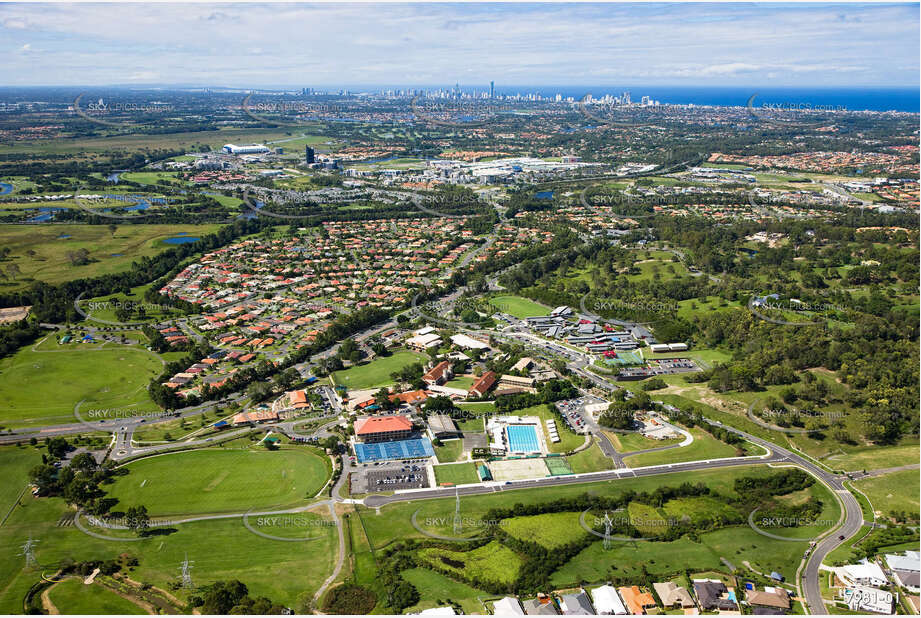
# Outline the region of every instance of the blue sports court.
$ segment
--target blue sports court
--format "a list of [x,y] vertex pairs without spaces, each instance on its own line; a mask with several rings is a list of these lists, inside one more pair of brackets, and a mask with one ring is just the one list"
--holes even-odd
[[536,432],[536,427],[533,425],[509,425],[505,428],[508,440],[509,452],[516,453],[536,453],[541,451]]
[[371,444],[357,443],[353,446],[358,463],[426,457],[434,456],[434,452],[431,442],[426,438],[377,443]]

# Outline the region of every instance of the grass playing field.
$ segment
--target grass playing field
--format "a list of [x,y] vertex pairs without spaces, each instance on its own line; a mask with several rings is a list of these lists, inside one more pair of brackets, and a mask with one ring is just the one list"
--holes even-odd
[[144,611],[141,607],[99,584],[86,585],[81,578],[71,578],[53,585],[48,592],[49,599],[62,614],[86,615],[113,614],[145,615],[149,612]]
[[[28,287],[34,279],[53,284],[128,270],[133,262],[143,256],[154,256],[169,247],[157,241],[184,232],[190,236],[202,237],[219,229],[221,225],[120,225],[116,222],[117,227],[113,235],[107,225],[0,225],[0,246],[11,248],[10,256],[0,263],[5,272],[14,263],[19,269],[20,275],[0,281],[0,291],[9,291]],[[90,263],[80,266],[72,265],[67,254],[85,248],[89,253]],[[30,250],[35,251],[34,257],[27,254]]]
[[471,462],[446,465],[437,465],[434,467],[436,483],[440,484],[444,483],[463,484],[476,483],[480,481],[479,477],[476,470],[476,464]]
[[500,311],[514,316],[520,318],[535,316],[544,316],[549,315],[551,309],[532,300],[518,296],[509,295],[493,297],[489,302]]
[[423,363],[428,360],[428,356],[407,350],[398,350],[389,356],[379,357],[367,364],[349,368],[345,370],[334,372],[332,376],[336,384],[345,386],[349,389],[360,389],[375,388],[389,385],[393,383],[390,374],[414,363]]
[[74,406],[82,400],[81,413],[93,409],[123,408],[145,412],[159,411],[159,407],[150,399],[146,389],[148,382],[162,371],[162,362],[156,354],[140,348],[110,343],[103,344],[79,343],[58,346],[52,333],[45,342],[37,346],[24,347],[15,354],[0,360],[0,424],[9,427],[75,422]]
[[252,508],[279,508],[302,505],[322,488],[330,473],[328,459],[307,446],[268,452],[257,447],[252,449],[205,449],[151,457],[127,464],[128,475],[119,477],[110,487],[109,495],[119,499],[118,510],[135,505],[144,505],[153,516],[169,516],[202,513],[244,512]]
[[435,452],[439,462],[442,463],[456,462],[460,459],[463,452],[463,440],[459,439],[443,441],[442,445],[435,447]]

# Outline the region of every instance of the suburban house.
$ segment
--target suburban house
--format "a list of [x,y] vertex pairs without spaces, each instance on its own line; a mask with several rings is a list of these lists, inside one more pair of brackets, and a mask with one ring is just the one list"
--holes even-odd
[[675,607],[686,608],[695,607],[695,603],[693,598],[686,588],[677,585],[673,582],[666,582],[662,583],[654,583],[653,587],[666,608]]
[[495,615],[526,615],[518,599],[514,597],[506,597],[497,601],[493,605]]
[[408,417],[400,415],[382,416],[366,417],[357,419],[354,424],[355,435],[360,442],[367,443],[401,440],[408,438],[413,430],[412,423]]
[[720,611],[733,611],[737,610],[737,604],[730,598],[728,588],[719,580],[704,579],[702,580],[693,580],[693,585],[694,591],[697,596],[701,609],[705,611],[719,610]]
[[560,597],[560,607],[563,615],[596,615],[588,596],[583,589],[577,593],[565,594]]
[[598,588],[592,589],[590,592],[595,607],[599,615],[627,615],[627,610],[614,587],[609,585],[605,585]]
[[523,602],[523,605],[526,615],[560,615],[550,596],[545,595],[541,595],[535,599],[530,599]]
[[865,559],[856,564],[848,565],[837,567],[832,569],[839,580],[847,586],[862,586],[877,587],[887,585],[888,581],[882,570],[876,563],[870,562]]
[[471,387],[468,392],[468,396],[473,397],[483,397],[493,386],[496,382],[497,377],[495,373],[491,371],[487,371],[481,376],[477,380]]
[[755,590],[746,591],[746,600],[753,606],[760,606],[786,610],[790,609],[791,603],[788,592],[784,588],[766,587],[763,591]]
[[641,615],[646,613],[646,608],[656,607],[656,603],[651,593],[642,591],[638,586],[631,586],[629,587],[621,587],[617,589],[629,613],[635,615]]
[[451,365],[448,361],[441,361],[431,369],[423,375],[422,379],[426,384],[433,385],[442,385],[453,377],[453,373]]

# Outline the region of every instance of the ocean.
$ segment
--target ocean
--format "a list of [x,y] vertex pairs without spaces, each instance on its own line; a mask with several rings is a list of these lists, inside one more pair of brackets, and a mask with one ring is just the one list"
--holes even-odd
[[690,104],[745,107],[752,95],[757,95],[752,104],[755,108],[767,105],[822,107],[856,111],[866,110],[881,111],[919,112],[919,88],[827,88],[725,87],[708,87],[626,86],[622,87],[600,86],[541,86],[496,87],[497,94],[507,95],[537,93],[545,97],[552,97],[559,93],[565,98],[572,97],[578,100],[590,93],[596,100],[607,94],[619,96],[624,92],[630,92],[633,102],[639,102],[643,95],[664,104]]

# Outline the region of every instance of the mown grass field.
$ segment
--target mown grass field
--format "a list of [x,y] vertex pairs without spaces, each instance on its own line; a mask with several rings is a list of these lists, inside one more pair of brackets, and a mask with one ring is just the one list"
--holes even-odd
[[336,384],[344,386],[351,390],[355,390],[380,387],[394,384],[390,374],[414,363],[424,363],[428,360],[428,356],[408,350],[399,350],[394,352],[389,356],[379,357],[367,364],[353,367],[348,369],[335,372],[332,375]]
[[435,465],[434,470],[437,484],[450,483],[457,485],[464,484],[476,483],[480,481],[479,477],[476,470],[476,464],[472,462],[446,465]]
[[[291,607],[296,607],[300,597],[310,598],[331,571],[335,561],[337,537],[335,527],[310,525],[308,532],[321,538],[307,542],[282,542],[261,537],[248,531],[240,518],[217,519],[176,525],[173,533],[152,536],[135,541],[104,540],[85,535],[73,526],[58,526],[58,520],[74,512],[59,498],[34,498],[28,495],[0,530],[0,546],[17,549],[29,536],[40,541],[36,549],[36,560],[52,570],[63,561],[111,560],[123,553],[138,557],[140,564],[128,573],[132,579],[166,589],[177,580],[179,566],[186,557],[194,563],[193,582],[198,587],[220,580],[238,579],[246,583],[252,597],[265,596]],[[22,613],[22,599],[29,587],[40,579],[41,570],[25,568],[23,557],[11,550],[0,556],[0,613]],[[305,536],[304,527],[288,530],[258,527],[255,516],[249,519],[256,529],[280,536]],[[172,593],[185,600],[196,591],[180,590]],[[297,517],[317,517],[308,513],[298,513]]]
[[529,299],[523,297],[511,295],[497,296],[490,299],[490,304],[500,311],[514,316],[518,318],[522,318],[534,316],[544,316],[549,315],[551,308],[547,307]]
[[78,343],[59,346],[54,341],[55,335],[51,332],[47,341],[33,350],[33,346],[24,347],[13,355],[0,360],[0,425],[11,427],[78,422],[74,414],[74,406],[83,400],[80,410],[85,416],[87,410],[117,408],[151,413],[160,409],[149,397],[147,390],[148,381],[162,371],[162,362],[156,354],[140,348],[111,343]]
[[80,578],[71,578],[53,585],[48,592],[49,599],[62,614],[87,615],[114,614],[144,615],[148,613],[141,607],[99,584],[86,585]]
[[25,488],[28,481],[31,468],[41,463],[42,451],[36,448],[28,447],[5,446],[0,449],[0,469],[3,473],[4,482],[0,488],[0,522],[7,516],[19,496]]
[[328,460],[315,449],[300,447],[270,451],[257,449],[205,449],[151,457],[132,462],[124,466],[130,473],[120,477],[109,488],[109,495],[119,500],[118,510],[139,504],[146,506],[151,515],[166,516],[206,513],[243,512],[255,508],[296,506],[313,497],[325,483],[330,473]]
[[660,451],[625,457],[623,462],[631,467],[639,467],[698,460],[714,459],[735,456],[736,452],[735,448],[718,440],[696,426],[689,431],[695,440],[689,445]]
[[459,439],[443,441],[441,446],[436,446],[434,449],[439,462],[444,463],[455,462],[461,459],[461,456],[463,452],[463,440]]
[[[190,236],[202,237],[218,230],[221,226],[216,224],[202,225],[166,225],[120,224],[115,220],[117,227],[113,235],[107,225],[0,225],[0,246],[11,248],[10,256],[0,262],[0,267],[7,271],[13,263],[20,269],[20,276],[0,281],[0,291],[9,291],[24,288],[36,280],[52,284],[126,271],[137,258],[159,254],[168,247],[157,241],[184,232]],[[71,265],[67,254],[85,248],[89,253],[90,263],[80,266]],[[25,252],[35,250],[35,255],[31,257]]]
[[919,493],[921,493],[921,483],[919,483],[919,474],[917,470],[907,470],[889,473],[881,476],[860,480],[853,483],[855,487],[866,495],[877,515],[886,515],[891,511],[902,511],[918,514],[921,510],[921,503],[919,503]]
[[572,470],[575,474],[613,469],[614,465],[613,461],[604,454],[598,445],[597,440],[593,440],[593,444],[589,448],[579,452],[566,458],[569,463]]

